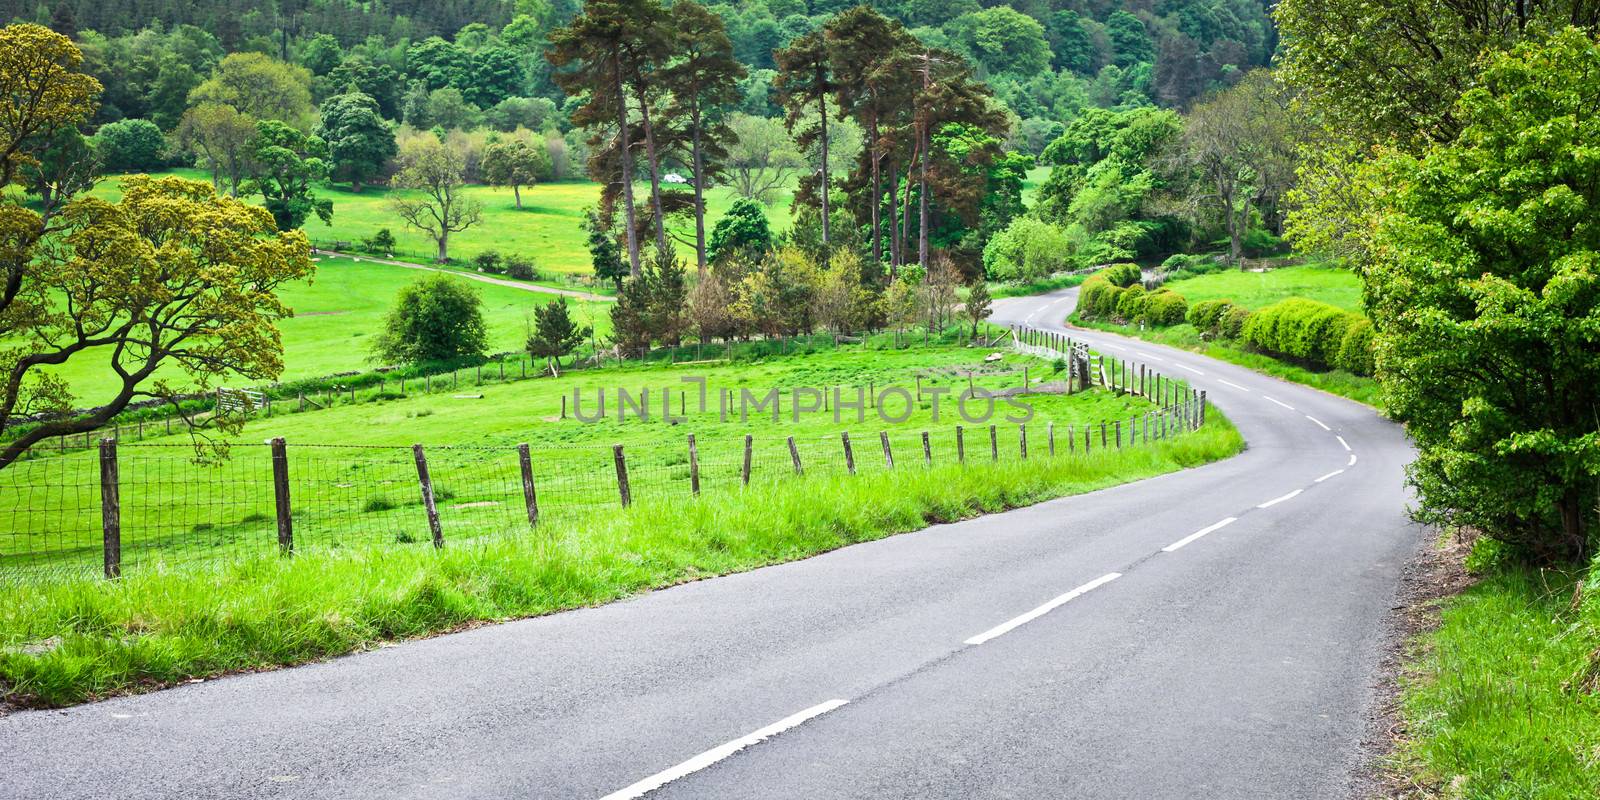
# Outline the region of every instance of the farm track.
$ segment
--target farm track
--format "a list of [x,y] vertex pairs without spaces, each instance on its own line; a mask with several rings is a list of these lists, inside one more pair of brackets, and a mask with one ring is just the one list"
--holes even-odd
[[417,270],[438,272],[461,277],[474,281],[537,293],[559,295],[594,302],[615,302],[614,297],[575,290],[552,287],[457,270],[447,269],[402,261],[378,258],[366,255],[323,249],[313,249],[313,255],[322,255],[347,258]]
[[[1250,447],[1234,459],[1127,485],[855,546],[801,561],[659,591],[623,602],[439,637],[296,669],[230,678],[55,712],[24,712],[0,719],[4,798],[179,797],[667,798],[1338,797],[1352,793],[1384,645],[1384,622],[1421,531],[1406,521],[1402,468],[1411,455],[1401,429],[1363,406],[1193,354],[1094,331],[1071,331],[1101,350],[1192,381],[1237,425]],[[995,320],[1058,330],[1077,293],[997,301]]]

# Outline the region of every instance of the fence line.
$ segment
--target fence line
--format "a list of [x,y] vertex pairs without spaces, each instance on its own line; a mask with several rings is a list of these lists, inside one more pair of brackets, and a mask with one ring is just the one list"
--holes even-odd
[[[288,555],[373,545],[445,547],[533,529],[645,500],[684,499],[804,476],[881,474],[953,463],[1011,462],[1150,445],[1200,427],[1205,421],[1205,395],[1142,365],[1097,355],[1062,335],[1018,327],[1012,331],[1014,348],[1068,360],[1066,392],[1098,386],[1151,399],[1150,412],[1078,426],[1034,425],[881,430],[877,436],[853,440],[848,432],[764,437],[746,434],[737,440],[711,443],[689,434],[682,441],[635,445],[402,446],[299,444],[276,438],[258,445],[234,444],[227,460],[199,464],[190,445],[120,443],[112,436],[98,441],[99,458],[42,458],[0,470],[0,577],[18,579],[95,572],[110,578],[159,565],[208,564],[272,552]],[[1060,391],[1025,381],[1015,391]]]

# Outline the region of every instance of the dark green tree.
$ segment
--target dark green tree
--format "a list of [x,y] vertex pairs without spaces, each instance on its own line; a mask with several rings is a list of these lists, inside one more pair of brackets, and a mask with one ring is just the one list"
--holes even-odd
[[754,258],[758,257],[772,246],[772,236],[764,207],[760,202],[748,198],[735,201],[713,228],[709,239],[708,252],[710,260],[719,261],[728,256],[741,255]]
[[302,227],[306,220],[314,214],[326,224],[331,224],[332,200],[316,198],[311,189],[314,184],[327,178],[329,172],[327,144],[319,137],[310,135],[277,120],[266,120],[258,123],[258,134],[252,148],[253,154],[250,165],[250,177],[243,188],[247,194],[260,194],[281,230],[290,230]]
[[323,103],[318,134],[328,145],[333,179],[350,181],[353,192],[360,192],[363,184],[380,175],[386,164],[397,152],[394,134],[389,124],[382,119],[377,100],[357,90],[331,97]]
[[562,297],[550,301],[546,304],[535,309],[535,330],[526,343],[526,349],[534,358],[545,357],[553,366],[558,365],[561,358],[570,354],[590,333],[588,326],[579,326],[571,317],[566,299]]
[[396,364],[415,364],[482,357],[488,345],[487,330],[482,314],[480,294],[467,281],[441,273],[434,273],[402,288],[373,345],[374,360]]

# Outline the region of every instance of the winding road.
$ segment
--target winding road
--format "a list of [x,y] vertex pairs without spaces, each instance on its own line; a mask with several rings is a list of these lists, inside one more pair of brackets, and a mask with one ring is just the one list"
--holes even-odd
[[[70,709],[0,717],[0,797],[11,798],[961,798],[1338,798],[1352,791],[1400,575],[1423,533],[1406,521],[1402,470],[1411,453],[1400,428],[1358,404],[1187,353],[1096,332],[1072,332],[1109,353],[1191,379],[1236,424],[1250,445],[1239,457],[1196,469],[843,549],[801,561],[658,591],[631,600],[396,646],[302,668],[234,677]],[[1058,330],[1076,295],[1069,291],[996,302],[995,320]]]

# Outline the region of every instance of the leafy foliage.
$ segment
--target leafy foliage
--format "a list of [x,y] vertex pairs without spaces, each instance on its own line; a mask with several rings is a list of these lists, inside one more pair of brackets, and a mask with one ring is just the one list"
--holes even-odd
[[466,281],[441,273],[434,273],[417,281],[401,290],[382,330],[373,343],[374,359],[395,364],[419,364],[427,362],[482,358],[487,345],[487,335],[478,292]]

